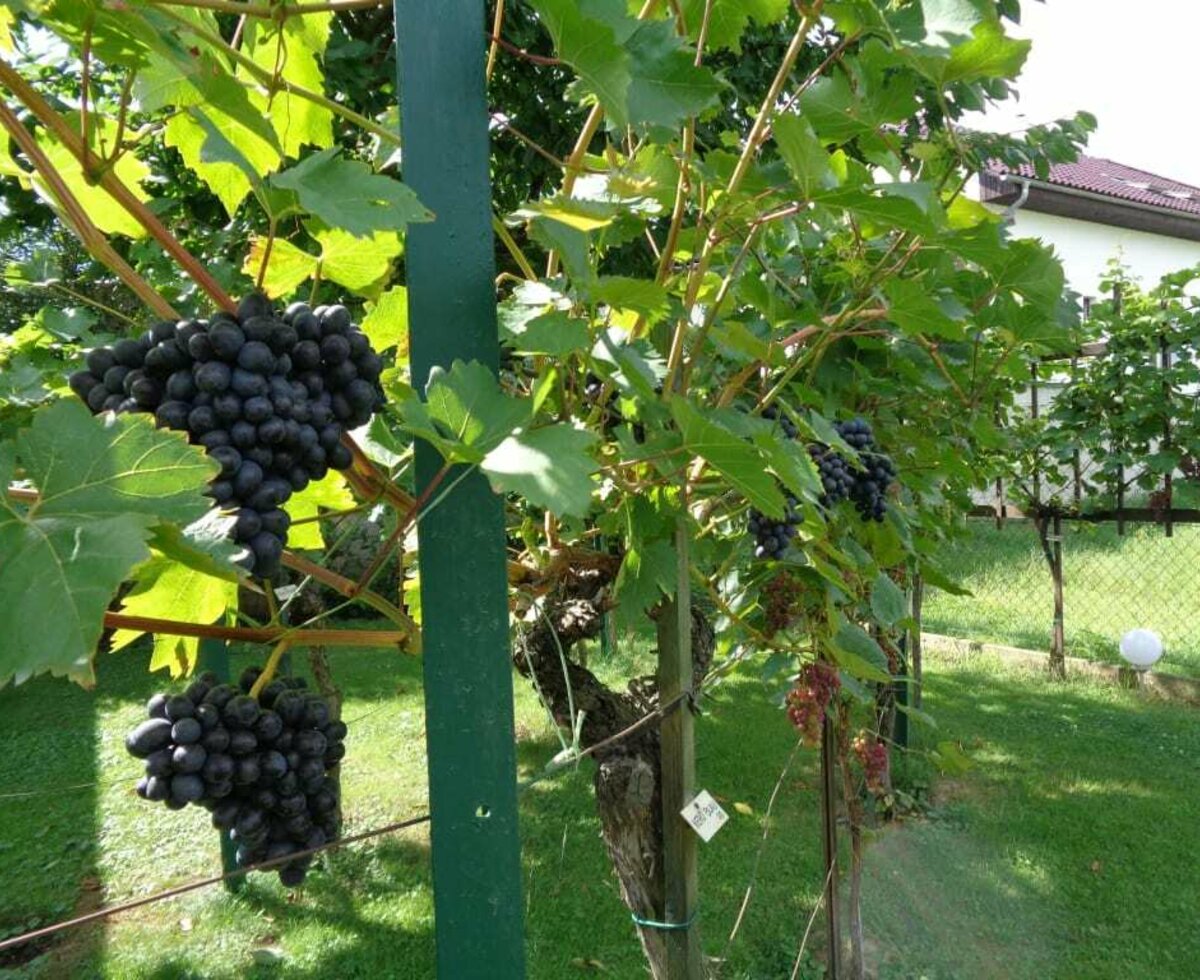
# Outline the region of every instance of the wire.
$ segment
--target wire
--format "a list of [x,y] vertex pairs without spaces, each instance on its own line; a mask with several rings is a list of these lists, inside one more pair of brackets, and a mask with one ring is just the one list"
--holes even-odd
[[103,919],[127,911],[173,898],[180,895],[245,875],[253,871],[267,870],[315,854],[429,822],[432,815],[425,814],[340,839],[323,845],[240,868],[218,875],[200,879],[138,899],[133,900],[50,925],[0,942],[0,952],[27,942]]

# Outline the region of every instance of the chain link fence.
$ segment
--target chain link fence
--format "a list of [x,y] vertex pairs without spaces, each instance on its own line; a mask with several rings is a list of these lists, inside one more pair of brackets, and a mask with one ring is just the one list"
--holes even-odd
[[[1200,676],[1200,524],[1176,523],[1169,537],[1161,524],[1125,521],[1125,534],[1120,534],[1116,523],[1063,519],[1062,532],[1065,655],[1118,663],[1118,641],[1125,631],[1138,626],[1154,630],[1164,641],[1163,671]],[[966,533],[945,545],[937,557],[940,568],[973,594],[958,596],[927,586],[921,627],[928,632],[1043,651],[1050,650],[1054,615],[1052,574],[1032,520],[1006,519],[999,528],[994,518],[968,518]]]

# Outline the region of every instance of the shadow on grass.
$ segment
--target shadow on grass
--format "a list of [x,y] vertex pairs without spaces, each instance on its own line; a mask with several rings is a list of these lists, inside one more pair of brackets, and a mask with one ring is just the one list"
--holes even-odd
[[1132,693],[1078,683],[1051,684],[1042,677],[998,670],[993,664],[932,668],[927,680],[927,708],[941,724],[935,739],[960,738],[977,765],[966,777],[943,782],[941,819],[889,830],[869,852],[865,906],[868,933],[880,977],[1193,977],[1200,952],[1200,937],[1179,925],[1192,919],[1200,893],[1200,857],[1193,846],[1200,775],[1193,761],[1200,752],[1200,727],[1195,710],[1145,702]]
[[[0,938],[8,938],[96,908],[102,899],[97,871],[98,836],[97,801],[105,787],[97,785],[97,696],[63,680],[42,677],[0,690],[0,834]],[[0,978],[72,976],[75,964],[101,954],[104,943],[103,930],[90,930],[80,934],[36,940],[0,953]]]

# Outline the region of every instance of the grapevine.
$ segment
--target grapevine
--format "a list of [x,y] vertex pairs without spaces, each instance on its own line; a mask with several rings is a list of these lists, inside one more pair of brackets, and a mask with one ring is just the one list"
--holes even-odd
[[[137,783],[136,792],[144,800],[163,803],[174,811],[195,803],[210,811],[213,827],[229,831],[237,846],[237,861],[240,867],[322,846],[338,837],[338,783],[328,773],[345,756],[346,725],[331,719],[329,703],[321,695],[308,692],[303,678],[273,680],[253,696],[261,670],[253,666],[241,674],[238,686],[219,683],[212,673],[203,674],[181,694],[157,693],[147,703],[148,719],[127,734],[127,752],[145,762],[145,774]],[[279,879],[290,888],[302,883],[312,860],[307,856],[280,866]]]
[[206,493],[235,518],[231,534],[244,548],[236,561],[264,579],[277,575],[291,519],[282,507],[291,496],[331,470],[350,467],[352,454],[342,441],[346,431],[368,422],[384,398],[379,383],[383,362],[342,305],[310,307],[296,302],[280,315],[263,295],[252,294],[241,301],[235,314],[219,312],[209,320],[160,321],[144,334],[89,351],[84,368],[70,375],[69,386],[95,412],[152,412],[157,425],[184,432],[222,467]]

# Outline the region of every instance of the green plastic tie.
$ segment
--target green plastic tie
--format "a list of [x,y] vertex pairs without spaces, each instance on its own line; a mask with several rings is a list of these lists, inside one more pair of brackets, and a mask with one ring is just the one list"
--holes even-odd
[[687,921],[680,923],[674,923],[662,922],[641,918],[635,913],[631,913],[631,917],[633,922],[640,927],[657,929],[663,931],[681,931],[690,928],[694,922],[698,914],[699,909],[697,907]]

